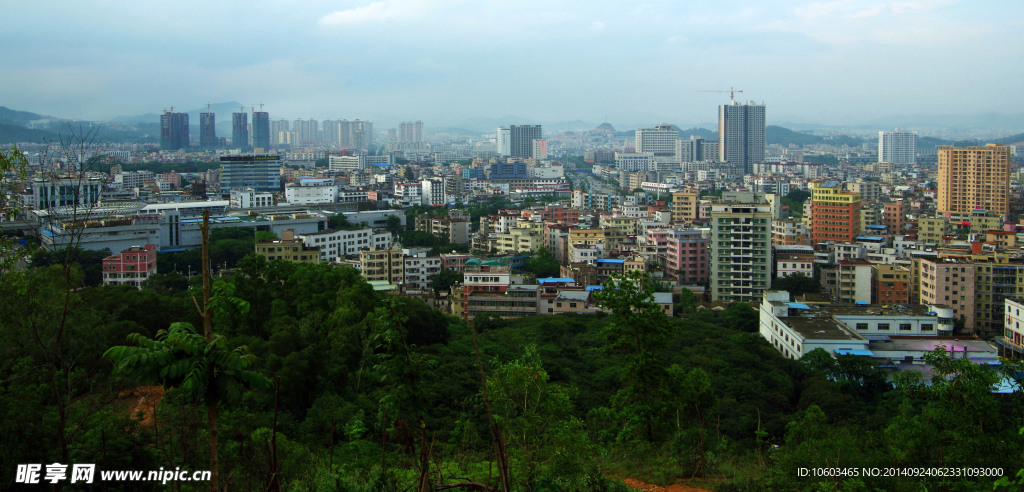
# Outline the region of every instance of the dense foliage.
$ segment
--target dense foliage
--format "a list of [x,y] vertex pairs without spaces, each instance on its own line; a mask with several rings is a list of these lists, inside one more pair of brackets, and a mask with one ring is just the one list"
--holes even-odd
[[[500,428],[513,490],[626,490],[620,479],[629,476],[660,483],[697,477],[719,490],[915,490],[948,486],[956,490],[990,489],[995,479],[799,477],[796,469],[819,467],[1001,466],[1007,476],[1021,468],[1023,407],[1020,393],[996,396],[986,390],[997,373],[936,352],[933,380],[902,376],[894,387],[867,359],[813,353],[801,361],[785,360],[756,333],[756,310],[739,303],[719,313],[688,308],[686,318],[668,318],[650,298],[651,286],[632,278],[607,285],[599,301],[612,311],[606,315],[570,315],[478,320],[476,341],[469,326],[413,298],[380,296],[353,269],[322,265],[298,265],[249,255],[237,261],[233,276],[218,286],[225,297],[212,322],[217,337],[210,346],[190,327],[203,324],[180,277],[158,279],[142,291],[127,287],[85,286],[78,266],[58,264],[5,274],[0,293],[7,306],[0,313],[0,428],[1,483],[13,483],[14,463],[97,463],[98,469],[208,469],[206,418],[201,401],[216,400],[220,408],[220,483],[232,489],[385,490],[498,489],[498,473],[488,419]],[[137,405],[143,385],[166,387],[154,417]],[[203,378],[187,369],[215,363],[226,380]],[[136,489],[138,484],[121,483],[111,488]]]

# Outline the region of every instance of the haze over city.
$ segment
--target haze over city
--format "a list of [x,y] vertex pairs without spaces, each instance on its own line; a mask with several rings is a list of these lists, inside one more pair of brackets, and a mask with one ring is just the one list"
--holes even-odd
[[518,118],[542,121],[607,121],[640,126],[669,120],[682,126],[714,123],[716,106],[728,101],[729,94],[700,91],[744,89],[736,98],[766,103],[770,121],[840,125],[873,124],[893,115],[1023,113],[1024,101],[1016,85],[1024,73],[1020,61],[1022,7],[1009,2],[883,2],[879,1],[785,2],[492,2],[391,0],[348,2],[277,2],[71,3],[51,1],[8,4],[0,51],[7,67],[0,88],[5,106],[60,117],[99,120],[161,111],[172,106],[188,111],[212,102],[238,101],[247,106],[263,103],[273,118],[363,118],[387,124],[418,118],[439,126],[471,118]]

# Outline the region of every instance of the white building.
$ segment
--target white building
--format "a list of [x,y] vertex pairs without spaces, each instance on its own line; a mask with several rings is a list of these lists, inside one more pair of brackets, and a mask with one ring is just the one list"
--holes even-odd
[[366,162],[365,155],[361,154],[359,155],[333,156],[329,156],[329,170],[334,171],[340,171],[344,172],[359,171],[366,168]]
[[671,125],[667,123],[662,123],[653,128],[639,129],[635,130],[635,151],[638,153],[651,153],[658,162],[679,162],[679,158],[676,153],[677,151],[677,142],[679,139],[678,131]]
[[894,131],[880,131],[878,141],[878,162],[887,162],[895,164],[913,165],[916,161],[916,157],[918,138],[917,133],[906,131],[899,128]]
[[231,208],[246,209],[274,207],[273,194],[268,192],[257,192],[251,188],[247,188],[242,190],[231,190],[229,202]]
[[433,178],[421,181],[421,205],[428,206],[443,205],[446,203],[445,190],[445,178]]
[[367,249],[385,250],[390,248],[392,244],[392,237],[390,232],[374,232],[372,228],[363,228],[351,230],[330,230],[321,232],[299,235],[298,238],[302,240],[306,247],[316,247],[320,248],[321,261],[328,262],[334,262],[349,256],[358,254],[360,250]]
[[332,203],[336,201],[338,193],[338,186],[333,179],[300,178],[285,186],[285,195],[286,201],[290,204],[297,204],[301,205],[323,203]]

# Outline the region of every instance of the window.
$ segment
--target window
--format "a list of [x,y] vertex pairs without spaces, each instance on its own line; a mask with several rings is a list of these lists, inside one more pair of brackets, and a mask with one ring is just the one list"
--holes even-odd
[[856,329],[859,330],[867,330],[868,328],[868,323],[857,323],[856,325]]
[[912,330],[912,325],[909,323],[901,323],[899,326],[900,331],[908,331]]
[[921,326],[921,330],[924,331],[933,331],[934,327],[934,325],[932,324],[922,324]]
[[876,328],[880,331],[886,331],[890,329],[890,324],[888,323],[879,323]]

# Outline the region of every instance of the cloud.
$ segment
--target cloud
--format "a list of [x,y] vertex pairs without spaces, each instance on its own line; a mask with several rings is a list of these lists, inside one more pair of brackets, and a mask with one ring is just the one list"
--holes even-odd
[[355,25],[371,23],[403,21],[415,18],[423,9],[424,3],[416,2],[407,2],[392,0],[381,0],[366,5],[348,9],[335,11],[324,16],[319,20],[319,24],[326,26],[338,26]]

